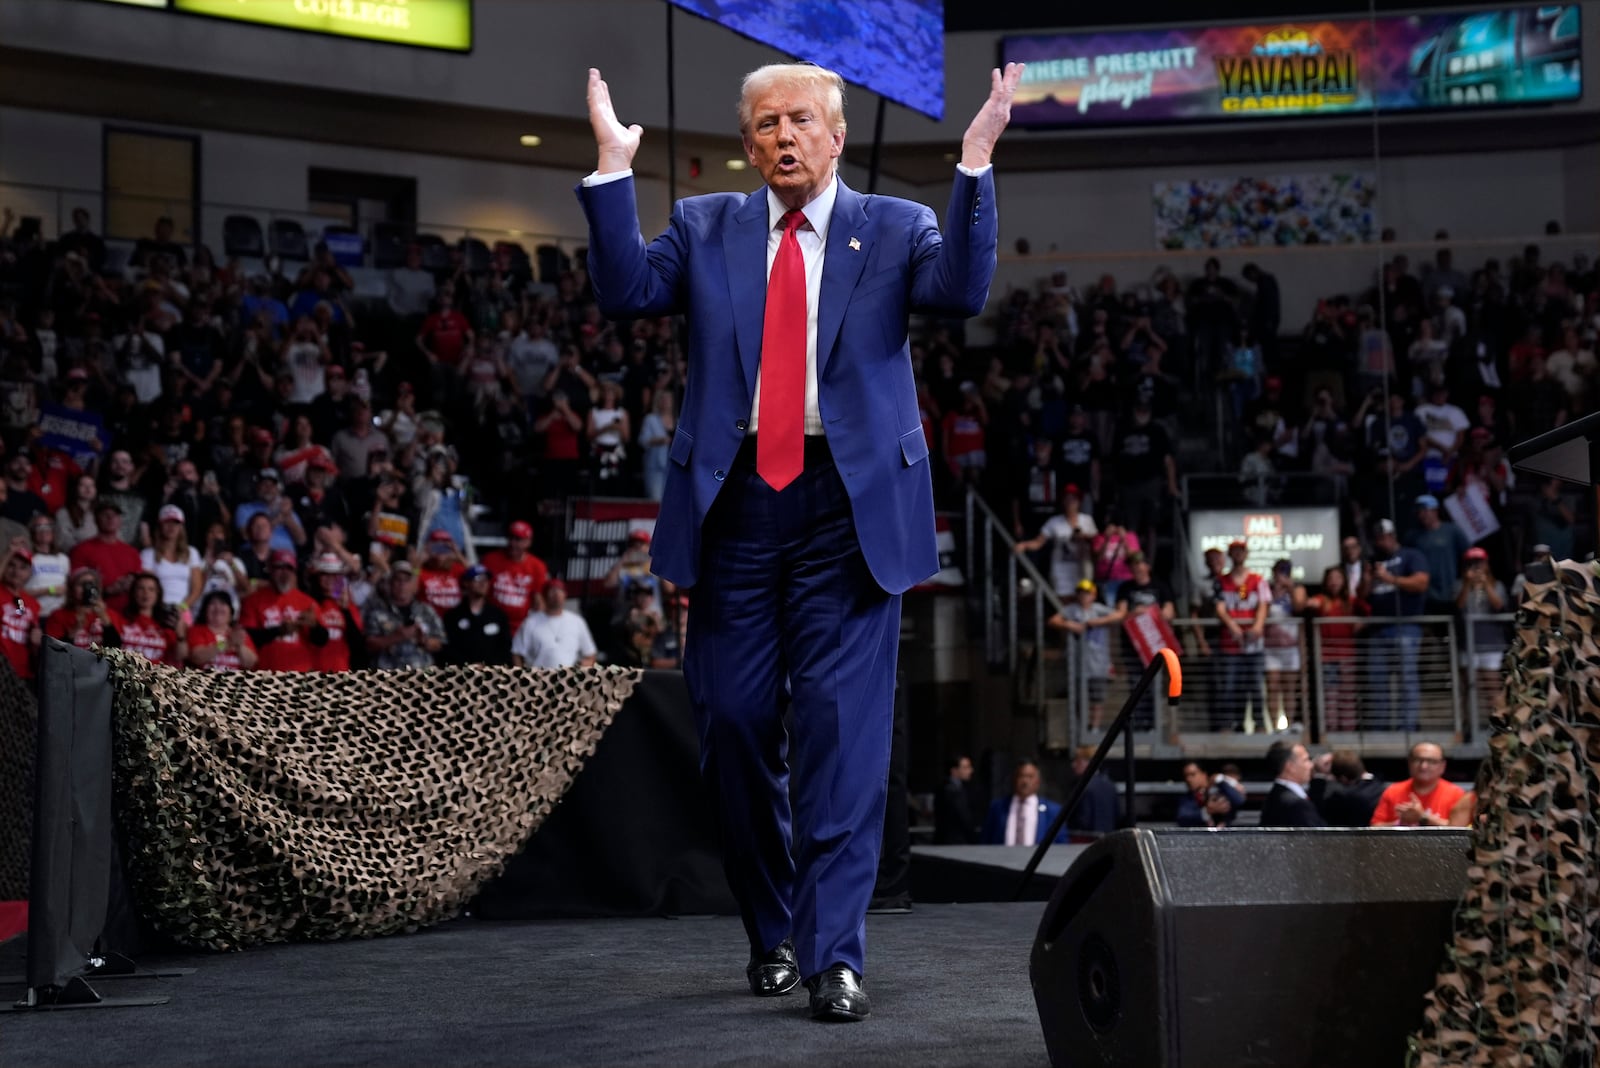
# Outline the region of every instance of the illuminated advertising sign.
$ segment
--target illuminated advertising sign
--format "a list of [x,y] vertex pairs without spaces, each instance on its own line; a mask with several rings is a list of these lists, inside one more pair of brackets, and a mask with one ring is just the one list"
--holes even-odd
[[135,6],[155,8],[167,8],[169,5],[169,0],[100,0],[100,2],[113,3],[131,6]]
[[319,33],[455,51],[470,51],[472,46],[472,0],[172,0],[175,11]]
[[1037,127],[1242,120],[1271,117],[1496,107],[1575,101],[1581,97],[1580,5],[1567,4],[1484,11],[1250,25],[1203,26],[1158,30],[1003,38],[1002,60],[1028,63],[1012,109],[1012,123]]
[[1294,581],[1318,586],[1325,569],[1339,563],[1339,513],[1337,508],[1295,507],[1272,510],[1220,509],[1191,511],[1188,516],[1190,558],[1187,562],[1194,580],[1203,590],[1209,580],[1203,557],[1207,549],[1226,550],[1234,540],[1244,540],[1248,548],[1246,568],[1266,578],[1279,559],[1290,559]]

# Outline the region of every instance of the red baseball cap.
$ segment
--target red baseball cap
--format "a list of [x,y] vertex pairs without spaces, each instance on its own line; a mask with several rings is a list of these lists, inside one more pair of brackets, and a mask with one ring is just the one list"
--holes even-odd
[[1073,483],[1067,483],[1062,490],[1062,494],[1076,496],[1082,498],[1082,492],[1079,486]]
[[564,581],[559,578],[551,578],[546,583],[543,589],[547,592],[558,589],[566,593],[566,587]]
[[511,538],[531,539],[533,536],[533,531],[531,525],[524,521],[517,521],[510,524],[509,530],[509,534]]
[[1487,551],[1481,547],[1474,546],[1468,549],[1464,554],[1464,559],[1471,561],[1485,561],[1489,558]]
[[273,551],[269,559],[270,566],[275,568],[280,567],[297,567],[298,563],[296,555],[290,551],[281,549]]
[[433,530],[429,535],[429,541],[436,543],[448,543],[453,544],[453,538],[449,532],[441,528]]
[[651,540],[651,533],[642,529],[636,529],[629,532],[628,541],[637,542],[644,544],[649,544]]

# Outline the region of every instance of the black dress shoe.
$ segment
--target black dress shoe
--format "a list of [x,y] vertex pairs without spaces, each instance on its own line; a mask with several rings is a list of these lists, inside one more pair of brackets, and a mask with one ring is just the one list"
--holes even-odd
[[747,968],[747,977],[752,993],[759,997],[772,997],[786,994],[801,983],[795,948],[791,940],[785,940],[772,950],[758,956],[753,951],[750,963]]
[[870,1012],[870,1000],[861,985],[861,978],[855,971],[844,965],[836,965],[805,981],[810,992],[809,1006],[811,1017],[816,1020],[852,1022],[864,1019]]

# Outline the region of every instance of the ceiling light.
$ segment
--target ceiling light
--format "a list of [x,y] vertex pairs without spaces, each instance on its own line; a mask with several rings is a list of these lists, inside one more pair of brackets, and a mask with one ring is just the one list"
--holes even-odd
[[944,153],[944,160],[947,162],[952,162],[956,161],[957,157],[956,153]]
[[746,169],[748,165],[746,160],[739,158],[727,159],[725,163],[726,168],[731,171],[741,171]]
[[524,134],[519,137],[519,143],[525,147],[537,147],[542,143],[542,139],[539,135],[529,134]]

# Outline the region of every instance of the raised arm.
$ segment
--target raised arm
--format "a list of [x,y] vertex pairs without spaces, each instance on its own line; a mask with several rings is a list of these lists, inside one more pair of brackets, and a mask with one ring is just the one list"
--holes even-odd
[[679,312],[680,279],[685,266],[682,207],[675,205],[668,231],[647,245],[640,232],[631,166],[642,136],[642,128],[636,124],[625,126],[617,119],[607,84],[593,67],[588,71],[588,111],[597,146],[597,173],[585,178],[576,191],[588,218],[590,234],[589,273],[597,304],[608,317],[643,317]]

